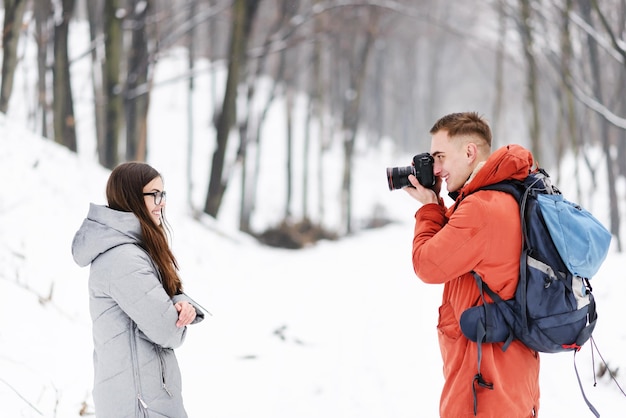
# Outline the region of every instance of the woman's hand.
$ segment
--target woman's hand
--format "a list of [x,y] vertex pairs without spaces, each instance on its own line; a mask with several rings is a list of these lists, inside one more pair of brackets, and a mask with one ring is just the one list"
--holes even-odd
[[184,327],[192,323],[196,316],[196,309],[188,302],[184,301],[180,301],[174,304],[176,309],[179,313],[178,320],[175,325],[180,328]]

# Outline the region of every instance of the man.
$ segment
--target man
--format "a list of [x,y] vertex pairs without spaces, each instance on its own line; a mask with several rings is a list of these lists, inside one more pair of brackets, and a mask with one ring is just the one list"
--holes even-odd
[[[537,417],[539,405],[539,354],[515,339],[504,353],[502,343],[482,344],[481,362],[478,366],[477,344],[469,340],[462,334],[459,323],[460,316],[468,308],[482,303],[478,288],[471,271],[476,271],[488,286],[504,299],[513,298],[518,280],[519,262],[521,251],[521,230],[518,204],[512,196],[502,192],[485,190],[472,193],[478,188],[507,179],[525,179],[533,165],[533,158],[530,152],[517,145],[506,146],[491,154],[491,131],[488,125],[476,112],[449,114],[438,120],[430,131],[432,136],[430,153],[434,158],[433,170],[437,180],[433,189],[423,187],[413,175],[409,175],[410,186],[404,189],[422,205],[415,215],[416,219],[412,253],[415,273],[423,282],[431,284],[444,284],[442,303],[439,309],[438,332],[445,381],[440,400],[440,414],[442,418],[478,417],[509,418]],[[448,210],[439,195],[443,179],[456,202]]]

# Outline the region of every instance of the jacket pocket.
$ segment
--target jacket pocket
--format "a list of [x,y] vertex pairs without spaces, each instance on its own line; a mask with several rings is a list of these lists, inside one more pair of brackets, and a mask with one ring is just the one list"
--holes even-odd
[[459,339],[462,335],[459,323],[454,313],[454,311],[450,303],[446,301],[439,309],[439,320],[437,324],[439,345],[444,367],[444,376],[448,377],[452,373],[455,366],[458,362],[457,358],[459,354],[458,349]]
[[155,350],[158,358],[159,370],[161,378],[161,385],[163,390],[168,394],[170,398],[173,396],[169,389],[168,390],[166,375],[166,366],[165,355],[164,351],[169,350],[162,347],[157,344],[154,344]]
[[454,313],[454,311],[450,303],[446,301],[439,309],[439,316],[437,328],[438,330],[440,340],[444,340],[448,339],[457,340],[461,335],[461,331],[460,327],[459,322]]

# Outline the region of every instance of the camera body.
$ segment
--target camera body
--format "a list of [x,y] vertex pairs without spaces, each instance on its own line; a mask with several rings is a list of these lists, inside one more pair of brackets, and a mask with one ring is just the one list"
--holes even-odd
[[413,157],[413,165],[405,167],[391,167],[386,169],[389,189],[391,191],[401,189],[404,187],[411,186],[408,177],[411,173],[414,175],[422,186],[429,188],[433,188],[435,184],[435,178],[433,170],[434,158],[428,153],[421,153]]

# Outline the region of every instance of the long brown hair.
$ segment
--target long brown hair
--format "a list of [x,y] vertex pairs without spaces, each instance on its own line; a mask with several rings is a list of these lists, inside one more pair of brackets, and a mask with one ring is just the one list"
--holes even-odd
[[164,210],[162,211],[161,224],[157,226],[151,218],[145,203],[143,192],[143,188],[154,179],[161,176],[159,172],[146,163],[138,162],[127,162],[119,165],[113,170],[108,180],[106,188],[106,195],[109,208],[116,210],[134,213],[140,222],[142,234],[142,247],[148,252],[160,271],[163,286],[170,297],[182,292],[182,283],[177,273],[178,264],[169,246],[168,239],[169,228],[165,218]]

